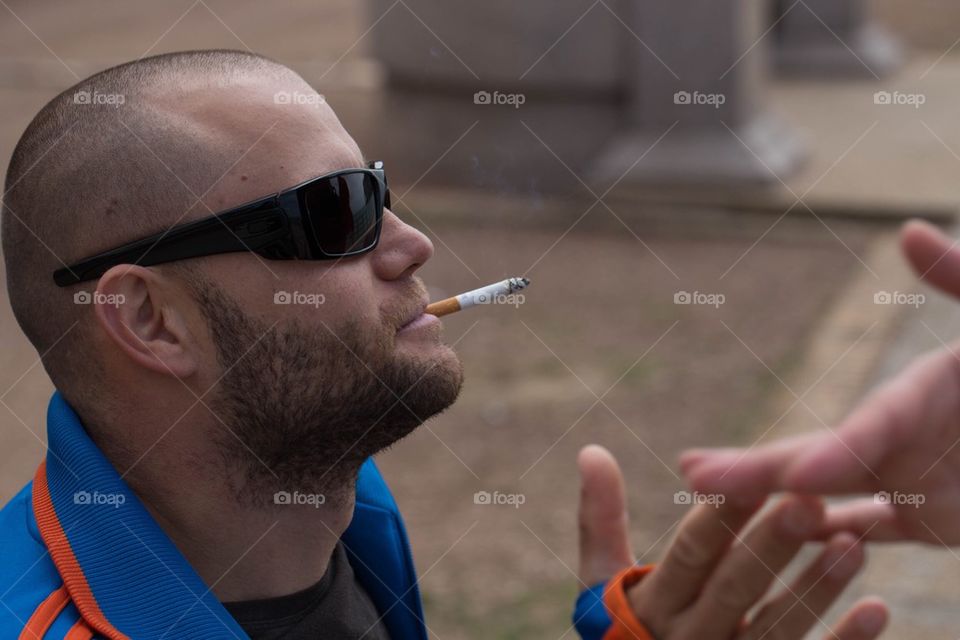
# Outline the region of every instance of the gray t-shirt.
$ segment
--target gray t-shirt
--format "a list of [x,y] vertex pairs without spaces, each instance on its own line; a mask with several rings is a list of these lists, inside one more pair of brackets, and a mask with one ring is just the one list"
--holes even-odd
[[224,602],[224,606],[253,640],[358,640],[390,640],[380,616],[369,596],[355,577],[343,544],[337,543],[326,572],[319,582],[301,591],[279,597],[255,600]]

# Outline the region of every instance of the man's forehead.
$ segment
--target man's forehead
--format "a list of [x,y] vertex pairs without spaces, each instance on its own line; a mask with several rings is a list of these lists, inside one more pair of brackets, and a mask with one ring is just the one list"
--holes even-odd
[[308,153],[299,153],[287,147],[282,153],[277,153],[278,147],[265,140],[260,153],[249,152],[226,172],[210,192],[208,206],[221,209],[234,206],[293,187],[315,177],[343,169],[363,166],[363,156],[356,147],[343,144],[327,146],[322,153],[312,150]]
[[290,186],[314,177],[339,170],[366,166],[365,158],[355,141],[338,125],[339,131],[311,124],[300,127],[298,123],[280,120],[276,125],[238,164],[238,168],[259,172],[272,166],[279,174],[286,175]]
[[365,158],[358,145],[344,128],[331,108],[325,105],[299,107],[292,109],[286,105],[278,105],[267,119],[258,118],[257,123],[266,126],[262,139],[253,146],[248,156],[254,160],[272,157],[294,163],[299,180],[338,170],[366,166]]
[[307,106],[271,105],[267,108],[236,109],[217,117],[216,113],[208,113],[203,126],[209,127],[213,143],[228,152],[225,159],[233,163],[228,173],[242,173],[251,178],[257,176],[265,181],[295,184],[316,176],[342,169],[365,166],[365,159],[358,145],[342,126],[331,108],[327,105]]
[[[272,153],[288,156],[308,154],[314,162],[322,161],[330,171],[364,165],[364,157],[356,143],[343,127],[335,112],[325,99],[302,81],[279,78],[251,78],[227,86],[213,87],[189,87],[166,95],[160,108],[172,114],[206,137],[226,148],[232,147],[246,155],[260,156],[255,150],[269,148]],[[291,100],[290,94],[316,99]]]

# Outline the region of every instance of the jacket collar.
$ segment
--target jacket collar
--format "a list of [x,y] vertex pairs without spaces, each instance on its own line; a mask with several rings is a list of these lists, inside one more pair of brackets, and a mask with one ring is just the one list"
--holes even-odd
[[355,574],[375,604],[392,638],[408,640],[427,640],[428,636],[418,585],[418,580],[402,516],[387,485],[376,466],[373,458],[368,458],[361,468],[357,484],[355,511],[350,525],[341,538],[350,558]]
[[244,639],[248,637],[204,583],[87,434],[76,414],[57,391],[51,399],[48,411],[48,454],[36,473],[33,488],[33,507],[39,531],[79,613],[93,629],[110,639],[143,638],[229,638]]

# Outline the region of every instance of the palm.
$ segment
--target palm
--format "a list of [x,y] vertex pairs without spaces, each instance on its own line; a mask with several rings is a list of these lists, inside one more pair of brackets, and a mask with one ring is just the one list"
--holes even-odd
[[[923,357],[899,376],[881,388],[852,416],[848,427],[854,442],[863,442],[865,456],[876,450],[872,473],[865,467],[861,468],[873,491],[885,491],[891,495],[891,536],[935,543],[960,544],[960,358],[960,344]],[[875,413],[870,403],[876,403]]]

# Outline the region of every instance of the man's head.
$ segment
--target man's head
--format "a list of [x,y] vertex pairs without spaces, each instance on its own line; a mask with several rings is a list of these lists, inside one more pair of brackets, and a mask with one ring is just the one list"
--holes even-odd
[[[430,240],[386,210],[379,247],[364,255],[329,261],[274,261],[243,251],[148,267],[115,266],[99,279],[60,289],[52,280],[53,271],[95,253],[243,203],[333,171],[364,166],[364,158],[329,106],[293,71],[264,57],[233,51],[195,51],[156,56],[108,69],[63,92],[40,111],[17,144],[7,176],[2,228],[9,297],[19,323],[40,354],[51,379],[80,414],[100,446],[131,464],[180,421],[199,421],[208,427],[195,437],[212,443],[238,493],[258,500],[280,488],[332,488],[351,479],[361,461],[399,438],[456,400],[463,376],[454,351],[441,343],[438,326],[396,331],[424,303],[425,291],[415,272],[433,254]],[[169,418],[142,435],[127,416],[160,415]]]

